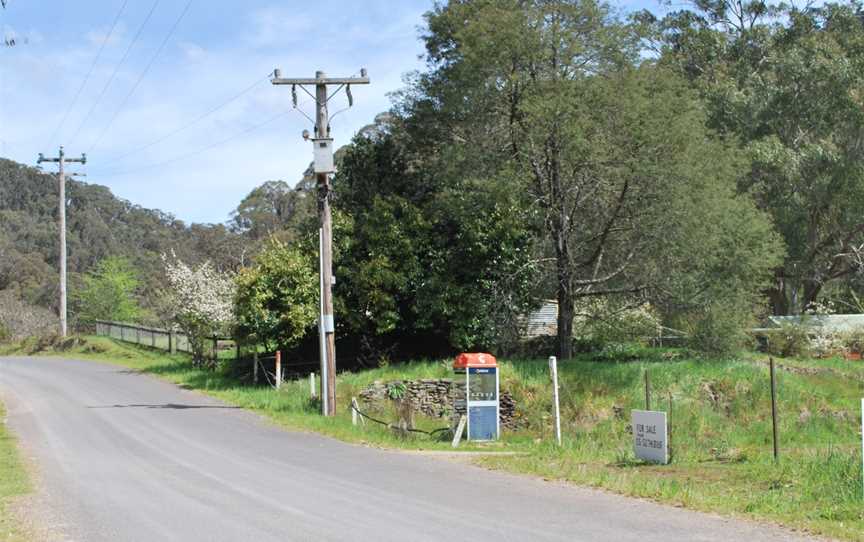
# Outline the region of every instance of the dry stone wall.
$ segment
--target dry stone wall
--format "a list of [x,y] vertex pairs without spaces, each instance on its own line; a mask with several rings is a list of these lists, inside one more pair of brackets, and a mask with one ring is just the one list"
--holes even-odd
[[[450,379],[422,379],[413,381],[408,380],[396,381],[376,381],[359,394],[359,400],[366,406],[380,406],[390,401],[390,389],[400,384],[405,388],[404,396],[409,402],[413,411],[418,412],[430,417],[441,418],[454,418],[458,420],[459,415],[465,414],[465,384],[463,380],[455,382]],[[500,421],[502,426],[511,429],[516,429],[520,425],[516,402],[508,391],[500,390]]]

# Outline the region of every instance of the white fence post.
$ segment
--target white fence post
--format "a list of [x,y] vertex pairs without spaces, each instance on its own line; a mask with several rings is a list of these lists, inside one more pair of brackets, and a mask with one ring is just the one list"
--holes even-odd
[[549,356],[549,364],[553,387],[553,401],[555,424],[555,431],[557,444],[560,446],[562,442],[560,419],[559,392],[558,388],[557,359],[555,356]]
[[276,352],[275,365],[275,369],[276,373],[275,378],[275,385],[276,389],[280,389],[282,381],[281,358],[281,351],[277,350]]
[[467,418],[465,414],[461,415],[458,423],[453,435],[453,439],[451,443],[451,448],[456,448],[458,447],[465,429],[467,421]]

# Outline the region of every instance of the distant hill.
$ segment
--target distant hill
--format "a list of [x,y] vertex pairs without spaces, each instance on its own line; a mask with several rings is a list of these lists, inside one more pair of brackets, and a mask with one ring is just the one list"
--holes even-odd
[[[236,268],[243,256],[243,238],[221,224],[213,225],[187,224],[160,210],[146,209],[114,196],[107,187],[67,179],[67,240],[70,289],[74,287],[81,274],[85,273],[106,256],[125,256],[139,269],[146,291],[158,289],[161,275],[160,255],[173,249],[184,260],[194,262],[209,259],[222,268]],[[57,176],[10,160],[0,159],[0,292],[12,290],[30,303],[46,306],[55,305],[58,280]]]
[[[251,261],[262,241],[274,234],[292,240],[306,231],[314,231],[316,219],[315,178],[311,164],[293,186],[281,180],[269,180],[252,190],[238,205],[224,224],[187,224],[168,213],[155,209],[147,209],[117,197],[106,187],[67,178],[67,245],[70,294],[80,282],[81,277],[107,256],[123,256],[134,264],[144,285],[141,297],[142,305],[156,315],[159,311],[158,295],[163,283],[161,255],[173,250],[182,260],[193,263],[209,260],[221,269],[234,270]],[[57,184],[56,175],[0,157],[0,296],[14,296],[34,305],[55,308],[57,302],[58,278]],[[375,139],[390,128],[391,116],[385,113],[375,117],[374,122],[360,129],[357,136]],[[340,161],[348,145],[336,150],[336,161]]]

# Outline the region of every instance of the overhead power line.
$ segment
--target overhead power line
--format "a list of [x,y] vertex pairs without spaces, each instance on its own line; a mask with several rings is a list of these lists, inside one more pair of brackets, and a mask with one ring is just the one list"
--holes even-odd
[[69,140],[74,141],[88,121],[103,98],[118,72],[120,68],[126,60],[132,49],[139,39],[158,5],[161,0],[154,0],[154,2],[123,55],[121,59],[116,65],[111,75],[103,87],[97,98]]
[[261,128],[291,113],[293,110],[286,110],[260,123],[243,130],[227,138],[218,141],[197,150],[164,161],[127,170],[100,172],[90,172],[94,175],[98,175],[107,177],[112,176],[122,176],[131,174],[146,170],[158,168],[167,165],[196,156],[212,149],[230,142],[244,135]]
[[61,120],[55,128],[45,146],[50,144],[58,134],[67,120],[70,113],[74,107],[100,59],[103,52],[119,21],[119,20],[127,5],[129,0],[124,0],[121,5],[114,18],[109,31],[105,36],[94,59],[77,91],[65,111]]
[[269,73],[263,77],[236,94],[200,115],[188,123],[148,143],[133,150],[124,153],[106,162],[106,166],[113,164],[133,154],[135,154],[152,147],[186,130],[240,98],[247,94],[269,78]]
[[90,152],[99,144],[118,116],[145,77],[156,60],[161,54],[189,9],[193,0],[188,0],[184,8],[171,27],[158,48],[152,56],[134,84],[119,105],[100,134],[87,151]]

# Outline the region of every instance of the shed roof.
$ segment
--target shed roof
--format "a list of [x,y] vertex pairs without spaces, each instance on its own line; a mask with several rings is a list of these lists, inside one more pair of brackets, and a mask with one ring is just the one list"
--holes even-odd
[[777,328],[786,325],[802,325],[808,327],[821,328],[832,331],[843,332],[864,329],[864,314],[836,314],[834,315],[814,315],[792,316],[771,316],[767,318],[766,327]]

